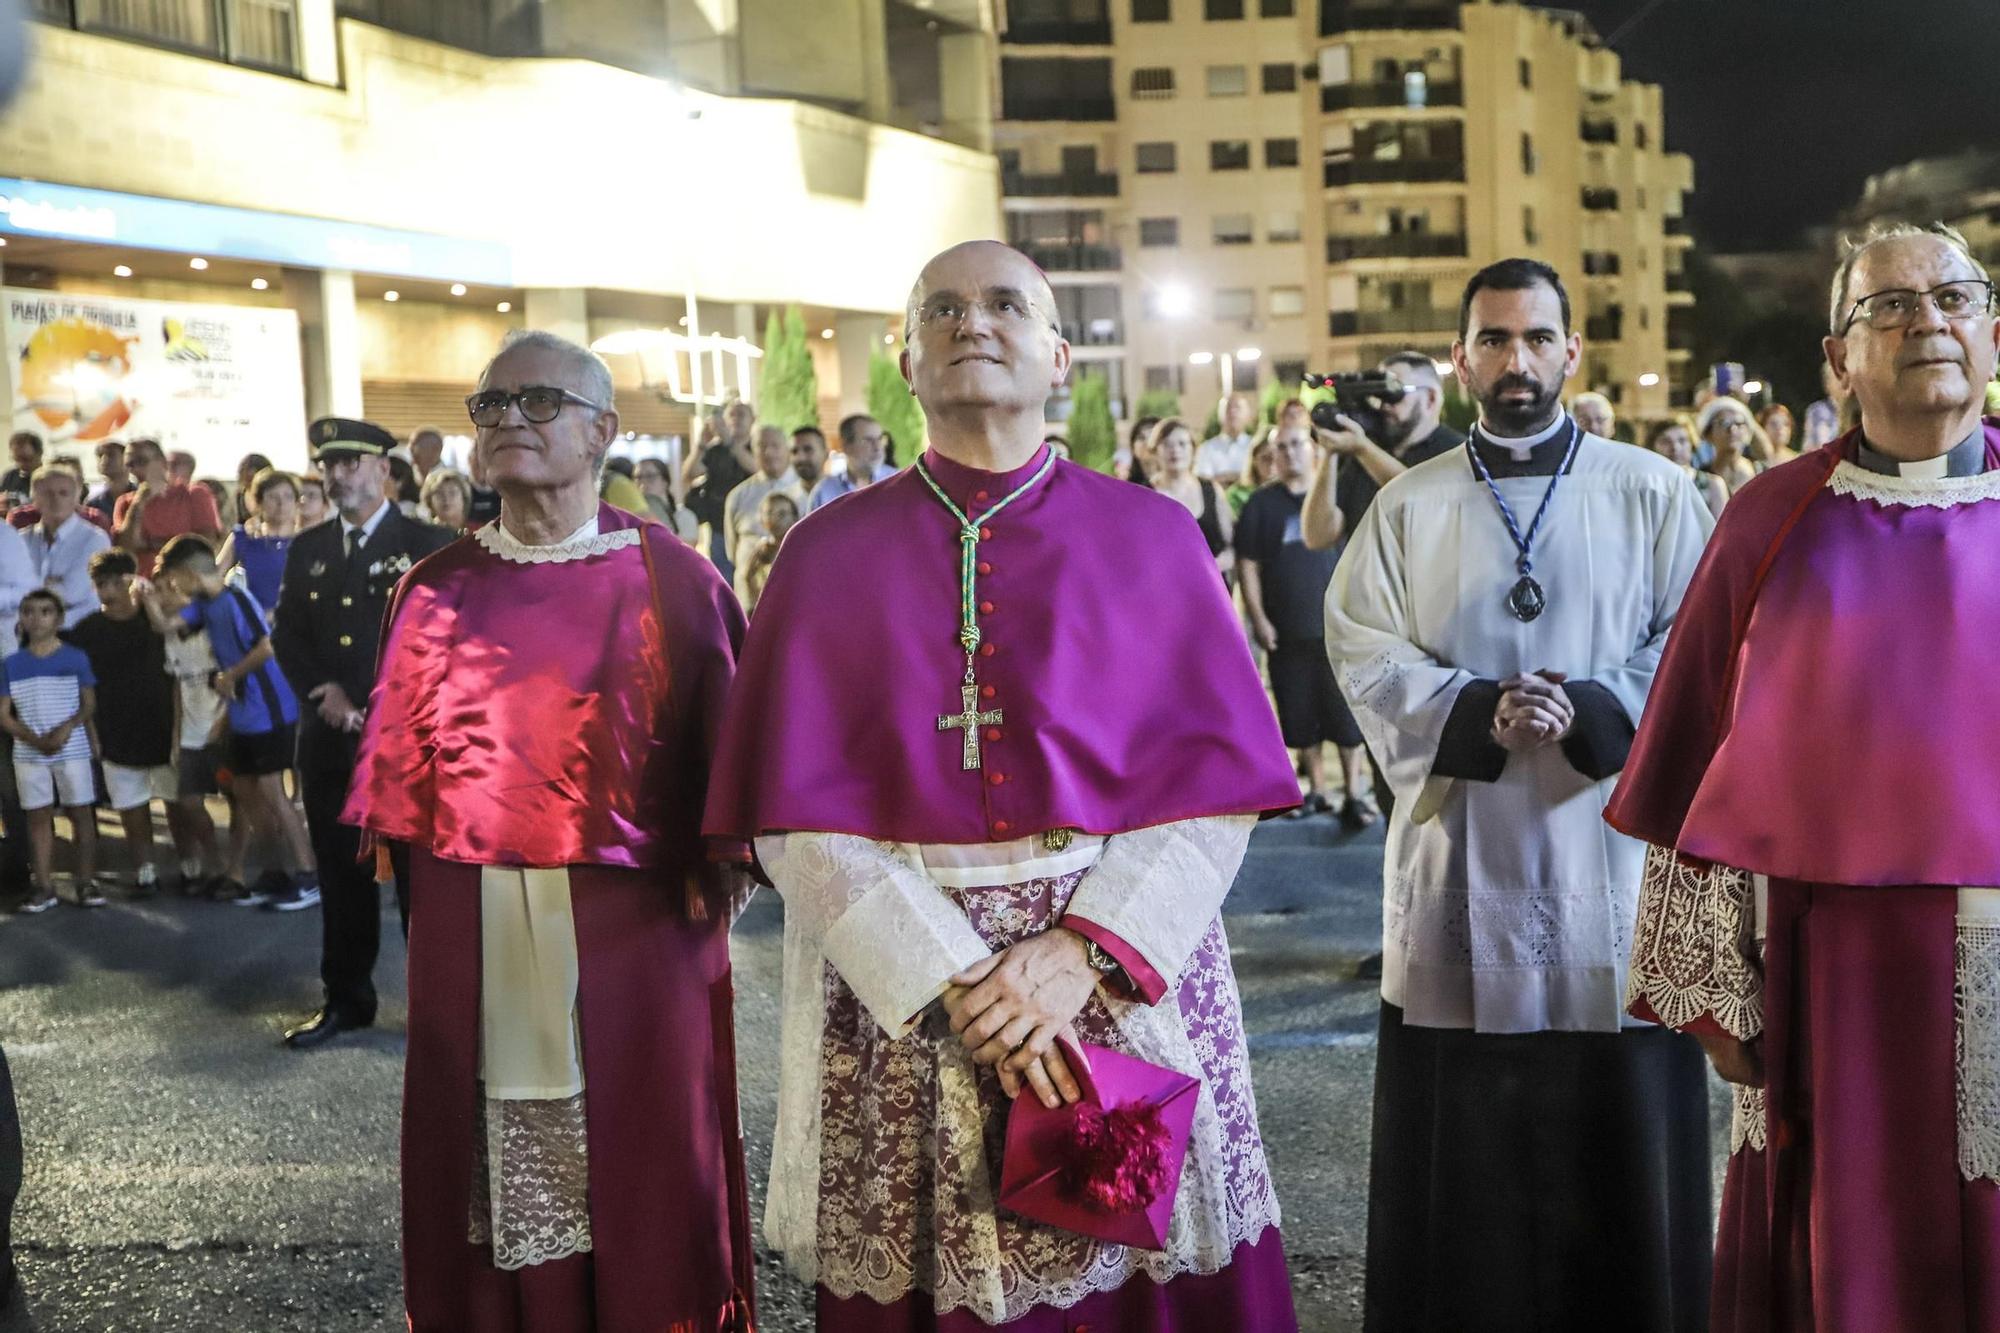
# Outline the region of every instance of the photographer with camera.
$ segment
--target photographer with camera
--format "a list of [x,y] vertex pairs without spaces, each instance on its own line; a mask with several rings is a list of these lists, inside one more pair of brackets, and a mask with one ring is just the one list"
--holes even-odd
[[1442,423],[1443,382],[1431,358],[1419,351],[1401,351],[1382,360],[1375,376],[1334,377],[1338,429],[1325,429],[1326,405],[1316,412],[1316,437],[1322,456],[1302,514],[1305,543],[1312,550],[1338,548],[1354,529],[1382,486],[1410,467],[1463,445],[1465,436]]

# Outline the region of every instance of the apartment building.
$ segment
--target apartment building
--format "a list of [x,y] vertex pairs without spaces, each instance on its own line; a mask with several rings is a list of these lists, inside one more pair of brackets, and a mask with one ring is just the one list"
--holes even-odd
[[1129,405],[1148,389],[1175,389],[1195,414],[1223,389],[1296,382],[1300,370],[1356,370],[1403,346],[1446,355],[1463,281],[1484,261],[1519,252],[1546,259],[1566,275],[1587,346],[1578,386],[1600,389],[1632,417],[1664,413],[1687,356],[1671,346],[1684,307],[1682,195],[1693,186],[1689,159],[1664,151],[1660,90],[1622,78],[1618,59],[1577,14],[1495,0],[1008,0],[1001,38],[999,151],[1009,235],[1049,268],[1080,362],[1110,375],[1114,399]]

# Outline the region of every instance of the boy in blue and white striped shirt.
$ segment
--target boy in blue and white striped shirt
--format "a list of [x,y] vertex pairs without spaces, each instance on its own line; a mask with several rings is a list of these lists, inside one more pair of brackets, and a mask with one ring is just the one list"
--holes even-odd
[[4,659],[6,706],[0,724],[15,741],[13,766],[20,799],[27,816],[35,887],[21,911],[39,913],[54,905],[53,875],[54,809],[60,803],[70,822],[78,859],[75,900],[80,907],[102,907],[107,902],[96,880],[94,737],[90,729],[96,682],[87,654],[57,638],[66,613],[60,596],[45,587],[28,592],[21,601],[18,625],[25,646]]

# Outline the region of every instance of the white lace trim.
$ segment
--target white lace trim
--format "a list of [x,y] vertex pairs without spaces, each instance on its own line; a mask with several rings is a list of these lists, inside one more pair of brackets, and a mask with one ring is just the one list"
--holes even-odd
[[2000,921],[1990,917],[1959,917],[1956,936],[1956,1088],[1958,1159],[1961,1176],[1968,1181],[1983,1178],[2000,1182]]
[[1733,1156],[1747,1149],[1761,1151],[1767,1148],[1767,1122],[1765,1093],[1763,1088],[1731,1083],[1732,1109],[1730,1131],[1730,1154]]
[[481,1088],[467,1238],[473,1244],[491,1246],[495,1267],[509,1271],[558,1260],[593,1249],[588,1202],[588,1155],[583,1094],[560,1100],[501,1100],[485,1097]]
[[1643,1000],[1667,1027],[1684,1028],[1706,1015],[1736,1039],[1749,1041],[1763,1031],[1763,984],[1761,960],[1754,934],[1754,880],[1749,873],[1720,865],[1698,865],[1679,856],[1672,848],[1648,846],[1627,991],[1628,1004]]
[[594,515],[584,526],[563,541],[550,545],[535,545],[522,542],[506,531],[502,523],[496,520],[477,529],[473,537],[487,551],[512,562],[526,564],[564,563],[590,558],[640,543],[642,532],[636,527],[599,532],[597,519]]
[[1827,488],[1834,494],[1875,501],[1883,505],[1909,507],[1952,508],[2000,498],[2000,469],[1969,476],[1931,479],[1875,473],[1844,460],[1836,466]]

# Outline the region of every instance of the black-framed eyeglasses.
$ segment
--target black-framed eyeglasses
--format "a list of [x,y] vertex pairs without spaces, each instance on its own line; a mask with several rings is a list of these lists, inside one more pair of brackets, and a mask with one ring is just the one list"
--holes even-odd
[[545,424],[556,419],[565,403],[574,403],[595,411],[602,411],[602,406],[567,389],[551,386],[528,386],[514,393],[493,388],[467,396],[465,403],[472,422],[479,427],[497,427],[505,417],[510,406],[518,404],[524,419],[532,424]]
[[1863,321],[1876,331],[1893,331],[1907,326],[1917,316],[1924,298],[1929,298],[1943,319],[1955,322],[1987,313],[1992,309],[1994,286],[1987,280],[1956,280],[1922,292],[1910,289],[1887,289],[1856,300],[1838,332],[1843,335],[1858,321]]

